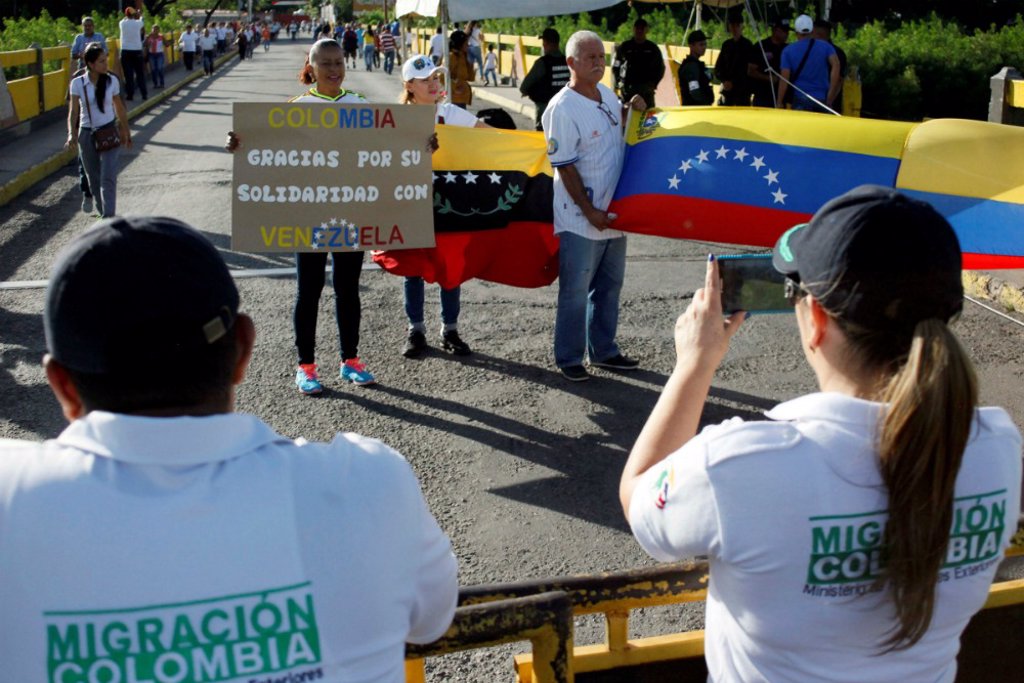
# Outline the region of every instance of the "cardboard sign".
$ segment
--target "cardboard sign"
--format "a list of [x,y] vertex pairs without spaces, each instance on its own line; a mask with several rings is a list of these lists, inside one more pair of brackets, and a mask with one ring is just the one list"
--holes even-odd
[[426,144],[434,129],[434,106],[312,103],[234,103],[233,124],[241,143],[233,159],[232,250],[256,252],[352,251],[380,249],[393,250],[434,246],[431,157]]

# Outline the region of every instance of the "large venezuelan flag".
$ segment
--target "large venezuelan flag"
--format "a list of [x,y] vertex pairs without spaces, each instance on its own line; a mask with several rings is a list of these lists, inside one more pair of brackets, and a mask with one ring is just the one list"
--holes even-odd
[[914,124],[829,116],[799,112],[744,108],[690,107],[648,111],[630,120],[624,169],[610,210],[620,215],[614,226],[627,231],[671,237],[770,247],[786,229],[805,221],[826,201],[864,183],[895,186],[904,141]]
[[910,195],[929,202],[950,221],[958,235],[964,256],[964,267],[970,269],[1024,268],[1024,128],[974,121],[946,119],[929,121],[915,127],[909,137],[895,186]]
[[477,129],[443,126],[437,126],[439,148],[433,155],[434,221],[436,248],[376,252],[372,258],[383,268],[396,275],[417,276],[448,289],[475,278],[521,287],[538,287],[550,284],[558,275],[558,241],[553,232],[553,211],[552,170],[547,159],[544,137],[537,132]]

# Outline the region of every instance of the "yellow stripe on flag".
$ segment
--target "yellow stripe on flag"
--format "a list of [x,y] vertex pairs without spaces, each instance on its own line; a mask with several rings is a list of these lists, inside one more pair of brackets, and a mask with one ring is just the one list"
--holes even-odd
[[471,128],[441,125],[437,127],[439,148],[433,155],[433,171],[477,169],[495,171],[516,171],[525,173],[530,176],[545,175],[554,176],[546,152],[546,143],[542,132]]
[[925,122],[917,126],[910,135],[898,176],[897,188],[965,197],[989,199],[1011,203],[1024,204],[1024,128],[969,120],[944,119]]
[[[785,110],[732,107],[678,107],[650,110],[645,114],[633,112],[627,138],[629,145],[647,139],[676,136],[694,136],[805,147],[891,158],[900,158],[908,135],[917,124],[856,118]],[[645,119],[649,120],[653,111],[659,120],[655,126],[644,126]]]

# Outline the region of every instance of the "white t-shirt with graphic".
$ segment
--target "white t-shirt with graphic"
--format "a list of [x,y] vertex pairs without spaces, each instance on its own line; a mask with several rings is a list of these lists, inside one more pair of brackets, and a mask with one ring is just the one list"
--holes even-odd
[[571,232],[593,240],[611,239],[623,236],[622,231],[610,230],[599,231],[592,226],[566,190],[558,168],[570,164],[575,166],[594,207],[605,211],[611,202],[621,172],[625,151],[625,144],[622,127],[622,106],[616,94],[602,84],[597,84],[602,101],[591,100],[568,87],[562,88],[549,102],[542,116],[542,123],[548,146],[548,157],[555,172],[554,185],[554,233]]
[[983,606],[998,564],[1014,530],[1020,505],[1022,444],[1020,434],[1002,408],[979,408],[956,483],[951,539],[938,584],[931,628],[914,647],[877,656],[896,621],[888,594],[872,589],[880,568],[880,540],[887,517],[887,493],[881,480],[873,438],[882,405],[837,394],[817,393],[783,403],[767,413],[772,422],[744,422],[738,418],[704,429],[698,436],[643,475],[632,497],[629,516],[634,535],[646,551],[663,562],[707,554],[710,565],[706,620],[705,650],[711,680],[717,683],[790,682],[953,682],[960,635],[971,616]]
[[94,412],[70,425],[57,439],[40,444],[0,439],[0,659],[4,681],[195,681],[245,683],[256,680],[322,681],[326,683],[404,683],[404,644],[432,642],[444,632],[451,621],[457,597],[457,567],[449,541],[430,513],[409,464],[397,453],[378,441],[352,434],[338,434],[331,443],[309,443],[280,436],[252,415],[228,414],[197,418],[149,418]]

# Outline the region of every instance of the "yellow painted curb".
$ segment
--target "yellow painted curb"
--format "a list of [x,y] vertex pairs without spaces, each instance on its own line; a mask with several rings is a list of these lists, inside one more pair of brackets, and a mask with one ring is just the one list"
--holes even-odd
[[[77,151],[72,149],[60,151],[39,164],[23,172],[0,187],[0,207],[4,206],[20,195],[30,187],[54,173],[72,161],[77,157]],[[134,119],[177,92],[180,88],[199,78],[204,74],[198,69],[159,94],[149,98],[143,103],[128,112],[128,120]],[[217,67],[226,63],[236,56],[236,52],[231,52],[220,57],[215,63]]]
[[994,302],[1004,307],[1007,311],[1024,312],[1024,293],[1019,287],[1006,283],[991,275],[976,271],[964,271],[962,277],[965,294]]

